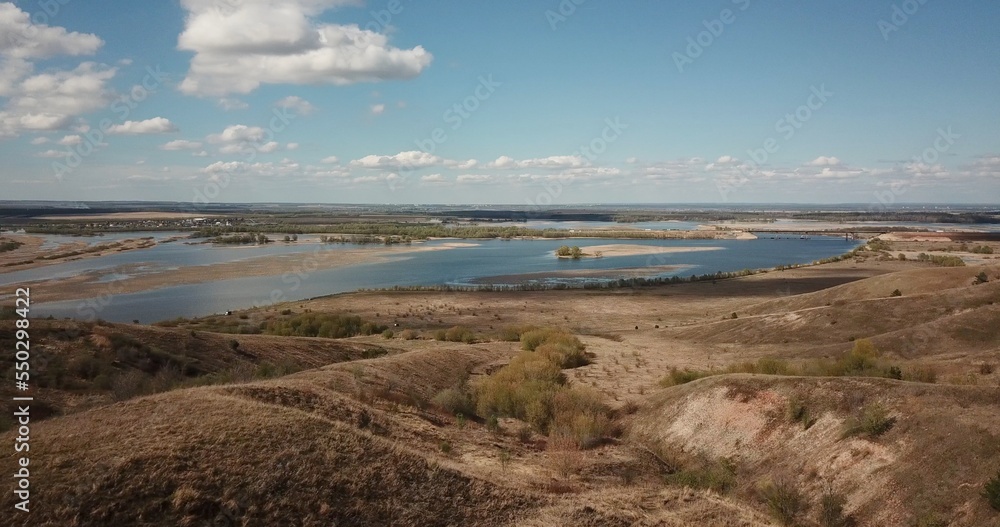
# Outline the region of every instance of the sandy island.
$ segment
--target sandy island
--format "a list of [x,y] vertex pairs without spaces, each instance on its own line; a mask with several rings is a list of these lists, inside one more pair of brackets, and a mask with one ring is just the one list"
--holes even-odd
[[[583,253],[583,258],[596,258],[598,253],[603,257],[631,256],[676,253],[682,253],[724,250],[724,247],[667,247],[631,244],[608,244],[606,245],[599,245],[580,247]],[[570,258],[566,256],[560,256],[560,258]]]

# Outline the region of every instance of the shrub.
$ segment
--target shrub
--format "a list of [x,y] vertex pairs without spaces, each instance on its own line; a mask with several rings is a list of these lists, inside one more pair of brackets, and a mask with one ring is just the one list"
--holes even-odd
[[381,334],[384,339],[392,339],[394,336],[394,332],[390,329],[386,329]]
[[1000,512],[1000,472],[998,472],[996,476],[984,484],[982,495],[993,509]]
[[979,365],[979,371],[981,375],[988,375],[992,374],[995,370],[995,365],[991,363],[985,363],[985,362]]
[[381,333],[387,328],[363,320],[358,316],[338,314],[334,315],[311,312],[293,316],[289,318],[267,321],[262,329],[265,334],[285,336],[296,336],[330,338],[345,338],[360,335],[371,335]]
[[687,369],[681,370],[672,367],[670,373],[660,381],[660,385],[664,387],[669,387],[688,383],[698,379],[712,375],[710,372],[700,372]]
[[936,383],[937,377],[937,373],[934,367],[930,366],[920,366],[907,371],[903,376],[904,380],[915,382],[932,383]]
[[979,284],[987,283],[990,280],[984,270],[978,274],[976,278],[976,283]]
[[469,329],[462,326],[455,326],[445,331],[445,340],[452,342],[463,342],[469,344],[475,342],[475,334]]
[[902,292],[898,289],[895,289],[891,294],[890,296],[893,297],[900,297],[902,296]]
[[705,489],[720,493],[726,492],[736,485],[736,467],[731,461],[724,459],[713,460],[703,459],[694,460],[691,466],[684,468],[666,476],[664,481],[668,484],[696,489]]
[[608,407],[601,402],[601,397],[593,388],[579,386],[559,391],[554,395],[552,403],[553,408],[552,413],[551,435],[555,437],[569,438],[574,441],[577,447],[581,449],[587,449],[598,445],[607,433],[610,423]]
[[797,520],[807,508],[807,503],[801,492],[789,480],[781,479],[776,482],[770,482],[763,485],[759,491],[761,497],[774,517],[784,525],[794,525]]
[[128,370],[115,377],[111,382],[111,389],[114,400],[118,401],[122,401],[142,395],[146,392],[146,378],[140,371],[134,370]]
[[418,338],[418,335],[416,331],[409,329],[407,329],[401,332],[400,337],[404,340],[414,340]]
[[441,391],[432,399],[432,403],[436,406],[454,415],[462,415],[466,416],[475,414],[475,407],[472,400],[467,392],[460,387],[453,387]]
[[844,506],[846,503],[846,497],[841,494],[832,492],[828,490],[822,495],[820,503],[820,525],[823,527],[853,527],[856,523],[854,518],[844,513]]
[[800,397],[794,396],[789,398],[788,409],[788,416],[791,421],[801,423],[804,429],[808,430],[815,423],[816,419],[812,417],[804,401]]
[[873,403],[865,406],[861,411],[860,415],[853,417],[847,421],[844,433],[844,437],[855,435],[865,435],[871,438],[879,437],[888,431],[894,426],[896,419],[890,416],[887,410],[881,405],[877,403]]

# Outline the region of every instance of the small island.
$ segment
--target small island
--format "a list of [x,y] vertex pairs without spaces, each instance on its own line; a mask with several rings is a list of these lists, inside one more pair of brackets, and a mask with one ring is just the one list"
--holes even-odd
[[[556,250],[556,257],[563,258],[580,259],[586,256],[591,256],[590,254],[584,253],[582,249],[578,246],[571,246],[563,245]],[[594,257],[599,258],[603,256],[599,251],[593,254]]]

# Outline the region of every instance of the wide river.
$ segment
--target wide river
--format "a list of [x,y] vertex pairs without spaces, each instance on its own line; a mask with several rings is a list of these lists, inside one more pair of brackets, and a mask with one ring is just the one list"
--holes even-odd
[[[576,282],[599,279],[592,276],[601,270],[650,268],[644,276],[685,276],[808,263],[846,253],[861,243],[838,237],[760,234],[759,240],[645,240],[587,239],[559,240],[458,240],[475,246],[405,253],[405,247],[384,248],[385,258],[375,262],[320,270],[290,269],[274,276],[254,276],[167,287],[127,294],[110,294],[96,299],[34,304],[31,311],[33,316],[87,318],[95,313],[102,319],[120,322],[138,320],[145,323],[180,317],[194,317],[285,301],[292,301],[363,289],[402,286],[466,285],[479,283]],[[324,250],[338,251],[356,246],[308,244],[306,237],[297,244],[274,243],[263,247],[216,247],[206,244],[189,244],[179,241],[158,245],[152,248],[83,259],[29,270],[0,274],[0,285],[6,290],[25,282],[74,276],[83,273],[93,274],[98,282],[107,282],[111,292],[115,281],[129,279],[129,275],[117,272],[123,265],[133,273],[154,273],[167,269],[214,264],[267,256]],[[554,258],[553,251],[566,243],[583,246],[620,244],[680,248],[720,248],[716,250],[566,260]],[[437,240],[425,242],[429,246],[449,244],[457,240]],[[149,235],[134,233],[131,238]],[[53,237],[52,243],[64,241]]]

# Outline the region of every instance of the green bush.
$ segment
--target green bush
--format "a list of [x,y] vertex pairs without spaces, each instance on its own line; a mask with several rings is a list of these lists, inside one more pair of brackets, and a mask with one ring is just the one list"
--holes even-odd
[[384,339],[392,339],[394,336],[394,332],[390,329],[385,329],[381,334]]
[[453,387],[441,391],[432,399],[432,403],[436,406],[454,415],[469,416],[475,414],[475,406],[471,398],[467,392],[460,387]]
[[441,329],[434,331],[434,339],[438,341],[446,341],[447,339],[447,330]]
[[292,316],[288,318],[267,321],[262,329],[265,334],[285,336],[294,336],[332,338],[346,338],[361,335],[370,335],[382,333],[386,328],[363,320],[359,316],[345,315],[340,314],[334,315],[311,312]]
[[996,476],[984,484],[982,495],[993,509],[1000,512],[1000,472],[998,472]]

